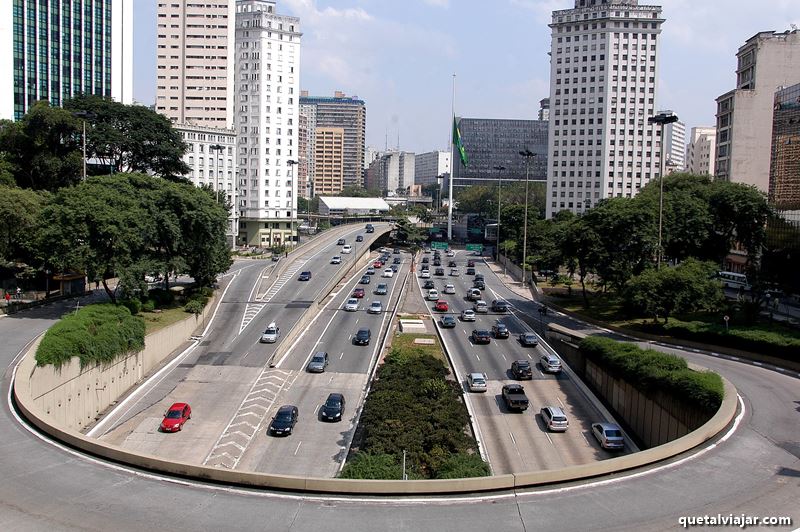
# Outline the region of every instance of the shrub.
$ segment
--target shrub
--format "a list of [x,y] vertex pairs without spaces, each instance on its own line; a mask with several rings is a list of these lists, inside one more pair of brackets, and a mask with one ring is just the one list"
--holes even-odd
[[210,298],[213,294],[214,290],[210,287],[204,286],[199,289],[199,293],[203,296],[207,298]]
[[697,372],[689,369],[685,360],[677,356],[640,348],[634,344],[597,337],[589,337],[582,341],[580,347],[582,353],[612,374],[629,383],[643,393],[660,390],[678,399],[709,413],[715,412],[723,402],[723,386],[721,378],[714,372]]
[[766,354],[796,361],[800,355],[800,335],[795,331],[783,327],[773,326],[732,326],[727,331],[724,325],[697,321],[688,322],[674,321],[662,327],[664,332],[675,337],[705,343],[730,347],[743,350]]
[[156,306],[156,302],[152,299],[148,299],[147,301],[142,304],[142,306],[141,310],[145,312],[152,312],[155,310]]
[[125,299],[120,303],[129,310],[132,315],[137,315],[141,311],[142,305],[141,301],[136,298]]
[[192,314],[199,315],[203,310],[205,305],[201,301],[197,299],[190,299],[184,307],[184,311]]
[[66,316],[47,331],[40,344],[36,354],[37,365],[41,366],[52,364],[59,367],[73,356],[79,356],[82,367],[93,363],[110,362],[122,355],[140,350],[144,347],[145,326],[143,319],[132,315],[126,306],[107,304],[89,305],[75,313]]
[[148,298],[153,300],[156,302],[156,306],[160,308],[165,307],[172,305],[175,299],[175,295],[170,291],[159,288],[160,289],[152,289],[148,291]]

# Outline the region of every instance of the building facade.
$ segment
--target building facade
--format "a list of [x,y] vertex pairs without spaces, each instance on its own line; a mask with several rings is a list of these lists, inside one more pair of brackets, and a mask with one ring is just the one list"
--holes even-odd
[[158,3],[157,24],[157,76],[156,111],[170,119],[173,123],[196,126],[204,126],[224,129],[233,127],[233,109],[235,34],[233,26],[235,18],[235,0],[171,0]]
[[794,30],[781,33],[761,32],[750,38],[737,52],[737,84],[735,89],[717,97],[717,142],[715,168],[717,178],[726,180],[754,185],[766,194],[769,190],[772,129],[773,125],[773,109],[776,88],[789,86],[800,83],[800,32]]
[[315,171],[312,184],[314,196],[321,195],[335,195],[340,193],[343,189],[344,166],[343,162],[344,142],[345,133],[343,128],[317,128],[314,153],[315,161]]
[[450,172],[451,160],[451,153],[447,151],[433,151],[415,155],[415,172],[414,181],[416,185],[426,186],[440,184],[437,179]]
[[300,19],[277,14],[275,0],[236,0],[235,106],[234,119],[237,136],[237,147],[239,230],[238,245],[267,247],[288,244],[294,240],[297,210],[297,175],[294,169],[298,154],[300,47],[301,42]]
[[[362,186],[363,179],[366,121],[366,104],[356,96],[346,96],[343,92],[336,91],[333,97],[310,97],[307,92],[303,91],[300,100],[300,105],[304,108],[313,106],[313,121],[309,119],[307,127],[311,130],[319,128],[342,128],[345,134],[344,139],[344,186]],[[312,114],[312,110],[304,110],[304,113]],[[314,175],[313,170],[309,175]],[[312,140],[312,146],[316,144]]]
[[552,16],[550,122],[547,170],[547,217],[565,209],[577,213],[583,212],[605,197],[634,197],[641,188],[660,175],[661,130],[658,126],[648,124],[648,118],[655,115],[658,70],[659,40],[663,20],[660,6],[640,5],[638,0],[576,0],[574,9],[554,11]]
[[[665,165],[673,171],[678,172],[684,171],[686,166],[686,127],[683,122],[679,121],[665,125],[664,130],[664,143]],[[657,114],[665,113],[670,114],[672,111],[658,111]]]
[[686,171],[690,174],[715,176],[716,132],[716,127],[696,127],[691,129],[691,134],[687,148],[686,165]]
[[772,133],[769,189],[768,193],[770,202],[778,211],[795,211],[795,218],[800,212],[800,83],[780,90],[775,93],[774,100],[773,128]]
[[[494,184],[498,179],[509,180],[526,180],[526,160],[518,152],[528,149],[536,155],[531,161],[529,177],[532,180],[545,180],[547,164],[548,121],[468,118],[459,118],[458,122],[463,142],[468,158],[468,165],[465,169],[457,153],[451,166],[455,187]],[[505,167],[501,172],[495,169],[500,166]],[[449,187],[449,182],[443,186]]]
[[415,183],[415,153],[391,151],[380,154],[371,164],[367,172],[367,189],[382,191],[383,196],[400,196],[409,194]]
[[299,154],[298,177],[298,181],[301,197],[312,198],[314,193],[312,185],[313,177],[315,171],[314,162],[314,149],[316,142],[316,106],[301,103],[299,109],[299,145],[298,150]]
[[133,78],[133,0],[3,0],[0,4],[0,72],[5,73],[0,78],[0,118],[20,120],[35,102],[46,99],[53,106],[61,106],[65,100],[80,94],[89,94],[112,98],[118,102],[129,104],[133,102],[132,86]]
[[[236,132],[232,129],[227,130],[200,126],[176,125],[175,127],[188,147],[183,159],[191,169],[185,177],[198,187],[209,187],[219,195],[223,195],[231,205],[235,206],[237,202],[236,173]],[[238,212],[237,208],[232,208],[226,233],[230,246],[235,247],[238,233]]]
[[549,120],[550,110],[550,102],[549,98],[545,98],[540,101],[540,108],[538,114],[538,120],[545,121]]

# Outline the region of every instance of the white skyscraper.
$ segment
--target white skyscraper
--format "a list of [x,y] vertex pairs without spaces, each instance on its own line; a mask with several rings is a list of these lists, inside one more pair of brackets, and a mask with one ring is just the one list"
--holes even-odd
[[579,213],[608,197],[632,197],[652,179],[658,178],[660,170],[660,127],[648,124],[648,118],[655,115],[659,37],[663,21],[660,6],[639,5],[637,0],[576,0],[574,9],[554,11],[552,18],[549,158],[548,165],[547,217],[564,209]]
[[690,142],[687,147],[687,155],[686,172],[697,175],[715,175],[716,131],[716,127],[696,127],[691,130]]
[[415,160],[415,184],[423,186],[437,184],[437,178],[450,173],[451,152],[447,151],[433,151],[416,155]]
[[295,228],[298,188],[298,174],[295,164],[299,158],[298,134],[299,120],[300,19],[276,14],[276,2],[272,0],[237,0],[236,7],[235,128],[238,134],[237,151],[239,182],[239,245],[268,246],[284,244],[291,240]]
[[[669,170],[681,172],[685,169],[686,143],[686,128],[685,123],[678,121],[665,125],[664,130],[664,143],[665,162],[669,174]],[[664,113],[670,114],[672,111],[658,111],[657,114]]]

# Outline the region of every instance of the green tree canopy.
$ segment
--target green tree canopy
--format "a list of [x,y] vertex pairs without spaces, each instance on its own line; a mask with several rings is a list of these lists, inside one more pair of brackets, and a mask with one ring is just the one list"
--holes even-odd
[[34,249],[31,236],[36,232],[39,213],[43,206],[49,199],[49,194],[20,188],[0,185],[0,261],[19,261],[30,263],[33,258]]

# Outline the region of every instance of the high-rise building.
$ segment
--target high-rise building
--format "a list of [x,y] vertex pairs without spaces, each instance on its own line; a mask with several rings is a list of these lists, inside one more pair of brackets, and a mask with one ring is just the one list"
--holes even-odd
[[406,195],[410,193],[415,183],[415,154],[410,152],[389,151],[382,153],[371,163],[367,173],[367,188],[381,191],[384,196]]
[[[300,105],[304,108],[313,106],[314,110],[303,111],[315,120],[309,118],[307,127],[312,131],[318,128],[341,127],[344,131],[344,186],[361,186],[363,178],[366,122],[366,109],[365,102],[356,96],[348,96],[337,90],[333,97],[310,97],[307,92],[303,90],[300,100]],[[315,145],[313,138],[310,138],[311,146]]]
[[317,128],[314,154],[315,160],[314,164],[315,170],[312,183],[314,195],[337,195],[343,190],[343,180],[344,168],[343,161],[344,139],[344,128]]
[[765,193],[769,191],[771,146],[773,122],[773,109],[776,88],[789,86],[800,83],[800,32],[794,30],[781,33],[768,31],[759,33],[750,38],[737,52],[737,84],[735,89],[717,97],[717,147],[715,167],[717,178],[726,180],[754,185]]
[[696,175],[715,175],[716,131],[716,127],[694,127],[691,131],[691,136],[690,141],[687,147],[687,155],[686,172]]
[[295,228],[298,188],[294,166],[299,155],[298,137],[299,119],[299,76],[301,35],[299,18],[276,14],[276,0],[236,0],[235,127],[238,134],[237,145],[239,229],[238,245],[269,246],[289,243],[296,233]]
[[[544,180],[546,175],[547,161],[548,121],[503,119],[459,118],[458,122],[463,144],[468,155],[468,166],[464,168],[456,152],[451,166],[455,187],[475,185],[490,185],[496,183],[498,179],[509,180],[526,180],[526,160],[518,152],[528,149],[535,154],[530,166],[529,179],[534,180]],[[505,167],[502,171],[496,170],[500,166]],[[443,185],[449,188],[449,180]]]
[[156,111],[178,124],[219,128],[233,128],[234,55],[235,51],[234,40],[235,0],[171,0],[158,3],[157,28],[157,76]]
[[299,194],[303,197],[309,198],[314,196],[313,188],[311,184],[315,169],[314,149],[316,142],[316,106],[301,103],[299,109],[299,124],[298,128],[299,136],[299,143],[298,147],[299,157],[298,174]]
[[[678,121],[664,125],[664,146],[665,166],[673,171],[680,172],[685,170],[686,163],[685,159],[686,153],[686,127],[684,122]],[[665,111],[657,111],[657,114],[672,114],[672,111],[667,110]]]
[[795,219],[800,211],[800,83],[780,90],[775,93],[771,150],[770,179],[769,184],[769,201],[778,211],[795,211]]
[[415,155],[415,175],[414,180],[415,184],[423,186],[439,184],[437,178],[450,173],[451,153],[448,151],[434,151]]
[[54,106],[61,106],[63,102],[78,94],[89,94],[112,98],[120,103],[131,104],[133,100],[132,88],[133,76],[133,0],[3,0],[0,4],[0,118],[20,120],[35,102],[46,99]]
[[663,22],[660,6],[640,5],[638,0],[576,0],[574,9],[554,11],[552,15],[550,118],[547,176],[547,217],[566,209],[579,214],[602,199],[612,197],[633,197],[645,185],[660,175],[661,132],[659,126],[648,124],[648,118],[655,115],[658,68],[659,37]]
[[540,108],[538,114],[538,120],[545,121],[549,120],[550,108],[550,98],[545,98],[540,101]]

